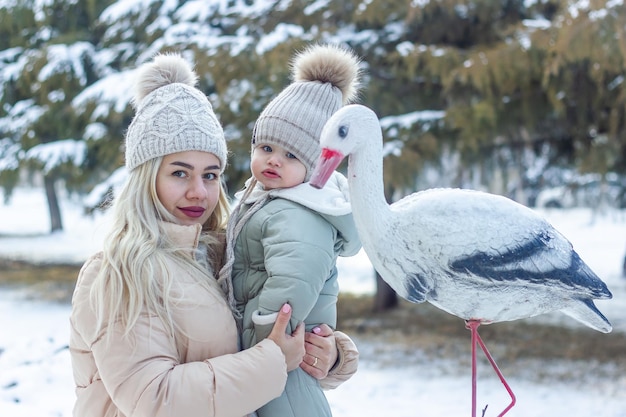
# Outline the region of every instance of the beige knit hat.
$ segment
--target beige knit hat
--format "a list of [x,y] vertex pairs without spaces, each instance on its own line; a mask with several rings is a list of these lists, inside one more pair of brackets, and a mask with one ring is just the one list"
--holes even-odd
[[172,54],[162,54],[156,56],[152,61],[141,66],[138,71],[133,105],[137,108],[137,112],[127,131],[126,138],[126,167],[131,170],[151,159],[174,153],[188,151],[205,151],[213,154],[220,160],[222,172],[225,168],[227,161],[227,149],[223,129],[215,115],[207,97],[195,87],[198,78],[188,62],[178,55]]
[[344,105],[352,101],[357,96],[359,77],[359,59],[350,51],[339,46],[325,45],[313,45],[295,56],[291,64],[293,83],[287,87],[265,107],[255,124],[252,137],[252,149],[259,143],[279,145],[289,151],[303,163],[307,171],[305,181],[309,180],[314,166],[321,152],[319,141],[323,126],[334,112]]

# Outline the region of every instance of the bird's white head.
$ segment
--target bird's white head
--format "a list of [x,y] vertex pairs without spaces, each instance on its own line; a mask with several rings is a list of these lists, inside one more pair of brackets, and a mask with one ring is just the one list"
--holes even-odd
[[333,172],[347,155],[351,154],[359,146],[359,140],[366,139],[373,133],[371,129],[381,130],[378,118],[374,111],[364,105],[352,104],[343,107],[333,114],[326,123],[321,133],[320,144],[322,151],[321,155],[309,181],[310,185],[316,188],[323,188]]

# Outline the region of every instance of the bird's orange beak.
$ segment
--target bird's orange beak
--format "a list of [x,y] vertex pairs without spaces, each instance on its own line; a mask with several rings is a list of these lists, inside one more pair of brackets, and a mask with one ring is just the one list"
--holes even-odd
[[309,184],[315,188],[319,189],[323,188],[326,183],[334,171],[339,165],[345,156],[338,151],[326,148],[323,148],[321,155],[310,179]]

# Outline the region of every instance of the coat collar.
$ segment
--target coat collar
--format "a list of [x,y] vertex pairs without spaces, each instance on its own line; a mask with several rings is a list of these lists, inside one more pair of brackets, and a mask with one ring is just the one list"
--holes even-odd
[[171,222],[161,221],[161,226],[169,238],[175,245],[185,247],[195,248],[198,246],[200,235],[202,231],[202,227],[200,224],[188,225],[179,225]]
[[[258,181],[255,188],[243,203],[247,204],[252,204],[268,194],[270,198],[282,198],[295,202],[320,213],[335,216],[341,216],[351,213],[351,209],[347,179],[340,173],[335,171],[323,189],[319,190],[312,187],[308,182],[289,188],[274,189],[266,191]],[[240,198],[245,194],[245,190],[237,192],[235,197]],[[246,183],[246,188],[251,184],[251,178]]]

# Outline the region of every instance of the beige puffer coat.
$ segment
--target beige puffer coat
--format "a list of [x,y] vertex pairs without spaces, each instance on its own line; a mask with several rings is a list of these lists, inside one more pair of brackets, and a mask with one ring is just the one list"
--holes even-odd
[[[144,416],[149,417],[212,417],[242,416],[252,412],[270,400],[280,395],[284,388],[287,375],[284,357],[279,347],[272,341],[267,339],[245,351],[237,352],[237,329],[231,312],[217,284],[208,290],[198,284],[190,272],[172,264],[168,265],[177,279],[173,293],[185,301],[175,305],[173,313],[174,319],[181,330],[174,339],[170,338],[159,319],[146,313],[141,315],[131,334],[132,340],[121,337],[122,329],[115,323],[110,325],[111,342],[108,346],[102,335],[93,336],[96,320],[89,301],[89,289],[102,264],[102,254],[97,254],[90,258],[81,269],[72,301],[70,349],[77,395],[73,416],[83,417]],[[201,226],[182,226],[168,224],[171,239],[195,249]]]

